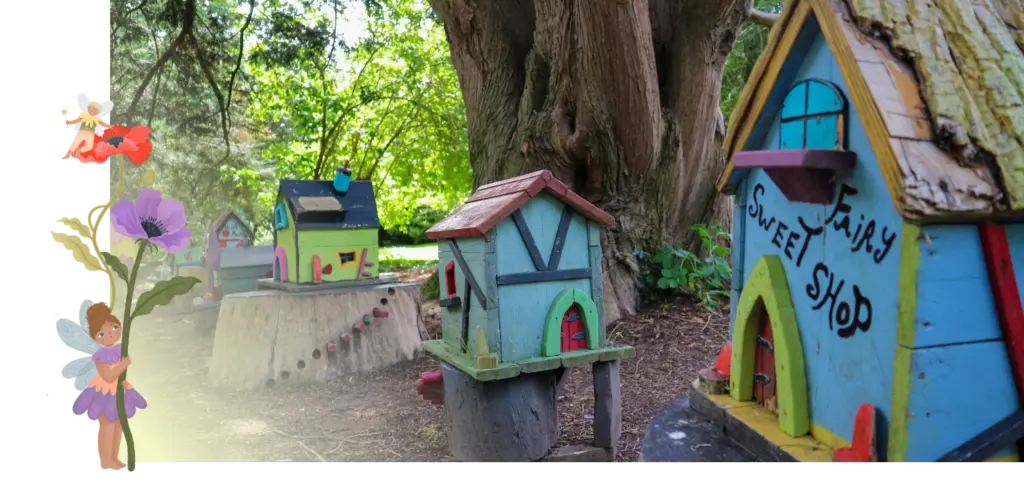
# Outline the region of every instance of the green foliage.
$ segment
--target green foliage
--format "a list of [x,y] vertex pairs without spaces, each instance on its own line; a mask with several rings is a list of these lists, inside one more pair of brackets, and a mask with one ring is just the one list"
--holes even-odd
[[703,258],[680,245],[674,246],[666,245],[657,253],[652,255],[640,250],[633,251],[642,266],[638,283],[641,289],[662,294],[672,294],[681,290],[692,293],[693,297],[709,310],[713,310],[720,306],[720,299],[728,296],[728,290],[732,275],[730,264],[731,245],[731,234],[722,231],[719,225],[709,229],[706,225],[695,225],[690,228],[697,232],[702,243],[701,251],[707,255]]
[[188,294],[194,286],[201,282],[198,278],[181,276],[175,276],[168,280],[158,282],[152,289],[139,296],[131,316],[134,318],[148,314],[153,311],[156,307],[169,304],[175,297]]
[[[331,178],[336,167],[349,160],[355,179],[374,181],[381,223],[390,230],[414,225],[421,205],[448,213],[468,195],[471,185],[464,105],[442,26],[424,0],[256,0],[111,0],[111,99],[115,104],[113,123],[149,125],[154,148],[147,165],[162,173],[154,188],[184,203],[196,244],[202,243],[206,224],[224,210],[233,209],[252,224],[258,241],[272,233],[272,206],[279,178]],[[139,187],[142,171],[129,171],[128,187]],[[178,45],[174,42],[189,24],[191,35]],[[185,17],[194,5],[193,23]],[[133,188],[124,197],[135,196]]]
[[384,231],[382,238],[382,244],[392,246],[402,245],[406,246],[433,243],[424,236],[427,230],[448,215],[448,212],[431,206],[424,205],[416,208],[413,212],[410,220],[406,223],[396,225]]
[[[314,10],[276,14],[271,26],[278,36],[269,37],[254,46],[250,60],[258,86],[248,113],[261,128],[258,135],[266,142],[262,157],[274,160],[276,177],[308,179],[332,177],[336,167],[348,161],[355,180],[373,180],[377,193],[379,214],[384,227],[404,234],[413,228],[411,244],[418,240],[414,230],[423,207],[447,214],[468,195],[471,185],[464,107],[442,26],[433,17],[427,3],[417,0],[383,0],[366,3],[366,35],[355,43],[329,41],[333,23]],[[299,31],[304,41],[281,41],[295,37]],[[337,65],[326,61],[337,56]]]
[[119,258],[107,252],[100,252],[101,256],[109,268],[122,280],[127,283],[129,279],[129,273],[127,267],[121,262]]
[[439,300],[440,295],[439,272],[435,269],[428,278],[421,283],[421,298],[425,301]]
[[[757,60],[766,46],[769,29],[765,26],[752,22],[745,22],[740,28],[737,34],[736,40],[725,63],[721,93],[720,106],[725,117],[729,119]],[[785,0],[755,0],[755,8],[763,12],[777,14],[781,12]]]
[[408,270],[413,269],[425,269],[430,267],[436,265],[437,261],[400,258],[392,258],[388,259],[381,259],[379,262],[379,269],[383,272]]

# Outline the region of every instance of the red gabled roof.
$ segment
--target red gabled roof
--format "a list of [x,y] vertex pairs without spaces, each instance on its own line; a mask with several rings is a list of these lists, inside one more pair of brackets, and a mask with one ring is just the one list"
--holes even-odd
[[426,236],[430,239],[481,237],[503,220],[522,207],[531,199],[543,191],[545,191],[583,216],[607,227],[615,227],[614,218],[569,189],[565,184],[553,177],[550,171],[542,170],[528,174],[496,182],[482,186],[461,206],[426,232]]

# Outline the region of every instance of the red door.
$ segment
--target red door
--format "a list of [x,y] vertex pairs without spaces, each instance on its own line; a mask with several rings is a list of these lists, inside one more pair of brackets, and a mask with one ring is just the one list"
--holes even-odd
[[776,382],[774,350],[774,343],[770,319],[765,315],[760,323],[757,334],[755,346],[754,387],[754,396],[758,404],[777,414]]
[[563,317],[562,326],[561,353],[586,349],[586,344],[584,328],[582,317],[577,305],[572,305],[565,313]]

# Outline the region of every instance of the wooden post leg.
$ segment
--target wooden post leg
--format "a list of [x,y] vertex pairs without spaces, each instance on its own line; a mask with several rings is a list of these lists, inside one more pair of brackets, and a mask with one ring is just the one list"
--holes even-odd
[[514,378],[483,382],[478,381],[442,361],[442,378],[444,390],[444,409],[450,425],[448,436],[449,446],[456,459],[466,462],[515,462],[536,461],[546,456],[557,442],[559,436],[558,417],[555,398],[555,376],[553,371],[523,374]]
[[621,400],[620,377],[620,360],[609,362],[599,362],[592,364],[593,372],[595,396],[594,421],[594,445],[609,450],[613,458],[616,454],[621,431]]

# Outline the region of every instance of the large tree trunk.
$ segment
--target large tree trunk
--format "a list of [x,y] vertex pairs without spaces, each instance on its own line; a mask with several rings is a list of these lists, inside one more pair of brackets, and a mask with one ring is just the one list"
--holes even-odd
[[444,23],[467,111],[470,157],[475,186],[544,168],[616,218],[619,228],[607,232],[603,240],[605,251],[605,307],[609,321],[635,312],[637,265],[631,251],[665,242],[692,242],[689,227],[701,222],[731,223],[729,199],[716,195],[715,184],[724,166],[720,149],[724,125],[718,105],[723,66],[737,30],[750,11],[752,0],[429,0]]

